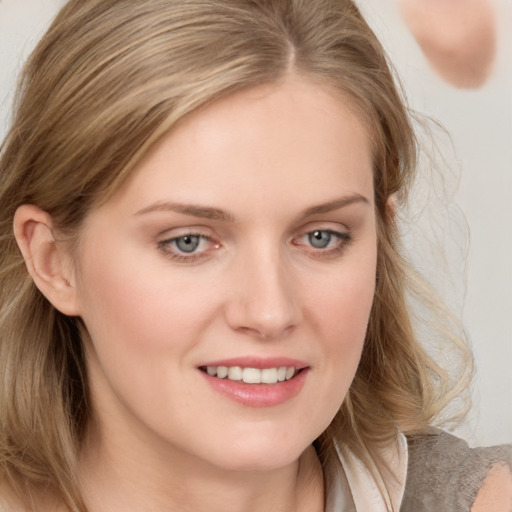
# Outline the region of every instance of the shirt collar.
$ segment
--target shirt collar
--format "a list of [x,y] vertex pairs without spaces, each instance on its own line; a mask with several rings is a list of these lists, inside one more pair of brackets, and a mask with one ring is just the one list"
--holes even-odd
[[390,497],[383,495],[376,480],[366,466],[351,452],[342,453],[338,449],[339,463],[334,463],[326,472],[326,512],[363,512],[371,510],[373,512],[387,512],[391,510],[389,506],[391,501],[392,510],[398,511],[404,495],[408,461],[408,451],[406,437],[400,433],[395,439],[384,451],[384,457],[396,478],[390,476],[383,482],[389,491]]

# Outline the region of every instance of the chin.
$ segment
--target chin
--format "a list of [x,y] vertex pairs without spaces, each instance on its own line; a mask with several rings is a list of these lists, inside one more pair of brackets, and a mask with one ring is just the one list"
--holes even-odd
[[309,438],[302,440],[294,439],[289,439],[283,440],[281,436],[268,436],[264,438],[252,438],[248,437],[244,439],[230,443],[229,449],[211,455],[217,460],[217,465],[223,467],[228,471],[249,472],[273,471],[287,466],[296,462],[311,443]]

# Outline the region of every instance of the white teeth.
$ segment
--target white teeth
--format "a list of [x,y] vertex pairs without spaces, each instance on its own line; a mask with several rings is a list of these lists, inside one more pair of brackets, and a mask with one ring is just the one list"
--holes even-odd
[[228,379],[234,381],[238,381],[242,380],[243,376],[243,372],[241,367],[229,367],[228,372]]
[[206,369],[207,374],[221,379],[228,378],[228,380],[237,381],[242,381],[249,384],[273,384],[287,380],[289,380],[295,376],[297,370],[293,367],[286,367],[258,369],[249,367],[245,368],[240,367],[208,366]]
[[275,368],[271,368],[269,369],[265,369],[261,370],[261,382],[264,383],[269,384],[273,384],[277,382],[278,380],[277,376],[278,370]]
[[253,368],[244,368],[243,371],[243,376],[242,380],[246,383],[254,384],[255,383],[261,383],[261,370]]
[[218,368],[217,366],[216,373],[217,377],[222,379],[228,376],[228,368],[224,366],[219,366]]

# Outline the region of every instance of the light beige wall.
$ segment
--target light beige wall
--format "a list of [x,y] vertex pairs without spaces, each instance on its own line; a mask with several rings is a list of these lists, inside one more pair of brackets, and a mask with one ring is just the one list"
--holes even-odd
[[[471,339],[476,357],[477,373],[473,394],[475,405],[467,423],[458,432],[473,443],[492,444],[512,441],[512,111],[512,2],[505,0],[494,0],[498,23],[498,51],[493,74],[482,89],[473,91],[456,89],[442,81],[429,67],[418,46],[402,21],[396,0],[359,0],[359,4],[390,54],[401,77],[411,105],[415,110],[437,118],[448,131],[453,142],[453,150],[447,137],[441,137],[440,144],[446,160],[444,164],[447,190],[454,192],[454,199],[462,209],[462,214],[452,210],[450,221],[437,218],[435,210],[430,212],[434,218],[447,231],[444,236],[448,251],[448,269],[451,273],[451,283],[444,272],[442,260],[416,253],[415,259],[435,283],[442,276],[449,301],[456,307],[464,306],[463,318]],[[465,216],[470,232],[465,270],[461,258],[465,236],[459,227],[451,225],[464,222]],[[436,204],[435,197],[425,203]],[[422,234],[415,232],[415,240]]]

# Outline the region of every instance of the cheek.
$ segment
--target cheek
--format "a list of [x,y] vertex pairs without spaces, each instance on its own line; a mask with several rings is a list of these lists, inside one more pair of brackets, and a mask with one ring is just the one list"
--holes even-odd
[[[127,347],[145,349],[164,349],[175,346],[188,337],[184,334],[198,326],[198,312],[202,306],[198,298],[202,294],[190,282],[179,275],[171,275],[170,271],[145,262],[138,254],[122,257],[106,258],[86,268],[84,274],[85,285],[81,297],[84,321],[89,330],[91,337],[95,340],[108,340],[109,344],[121,344]],[[140,262],[136,266],[131,262]]]
[[[138,254],[118,255],[114,258],[104,258],[84,267],[81,300],[84,322],[89,334],[88,369],[97,408],[112,410],[120,401],[138,417],[162,423],[161,430],[165,431],[168,418],[162,411],[172,411],[179,407],[184,415],[189,404],[186,399],[189,388],[179,385],[190,381],[190,360],[196,346],[200,345],[202,333],[214,314],[215,305],[201,293],[199,280],[192,281],[171,273],[166,265],[157,266],[146,261]],[[170,391],[174,389],[181,389],[181,396]],[[155,415],[155,410],[162,414]],[[139,262],[135,267],[133,261]]]
[[329,388],[324,396],[332,396],[333,411],[338,408],[347,392],[359,364],[375,292],[375,272],[376,258],[371,250],[361,259],[354,259],[354,264],[347,264],[340,272],[333,275],[331,282],[324,287],[325,292],[313,294],[311,298],[311,307],[312,327],[321,341],[326,355],[320,373],[327,377],[325,381]]
[[324,283],[323,290],[318,290],[311,298],[311,302],[315,319],[315,327],[320,330],[333,346],[332,348],[346,349],[353,345],[361,344],[365,334],[375,291],[375,259],[371,253],[365,255],[364,261],[354,258],[356,264],[347,265],[338,272],[334,272],[329,282]]

